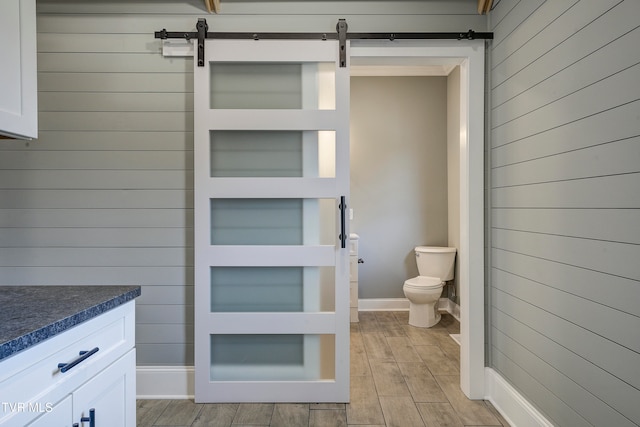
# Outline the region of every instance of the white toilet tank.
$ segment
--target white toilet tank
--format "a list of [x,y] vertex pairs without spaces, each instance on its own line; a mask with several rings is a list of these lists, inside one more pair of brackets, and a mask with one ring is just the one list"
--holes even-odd
[[420,276],[425,276],[438,278],[443,281],[453,280],[454,274],[455,259],[457,248],[427,246],[419,246],[415,248],[416,262]]

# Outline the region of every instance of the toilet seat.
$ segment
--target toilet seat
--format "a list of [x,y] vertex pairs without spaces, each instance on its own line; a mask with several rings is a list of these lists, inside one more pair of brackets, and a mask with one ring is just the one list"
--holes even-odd
[[418,276],[413,278],[406,280],[404,284],[407,287],[417,289],[432,289],[439,288],[443,286],[443,282],[438,278],[426,276]]

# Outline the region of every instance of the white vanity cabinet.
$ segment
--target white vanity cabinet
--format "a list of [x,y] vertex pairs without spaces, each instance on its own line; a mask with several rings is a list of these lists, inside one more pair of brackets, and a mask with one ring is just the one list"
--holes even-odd
[[36,19],[36,0],[1,0],[0,5],[0,58],[0,136],[31,139],[37,137],[38,128],[37,115],[37,82]]
[[[0,410],[0,426],[58,427],[65,426],[72,427],[77,423],[79,427],[135,427],[135,302],[129,301],[46,340],[0,362],[0,400],[3,406]],[[60,364],[70,365],[79,359],[83,359],[63,373]]]

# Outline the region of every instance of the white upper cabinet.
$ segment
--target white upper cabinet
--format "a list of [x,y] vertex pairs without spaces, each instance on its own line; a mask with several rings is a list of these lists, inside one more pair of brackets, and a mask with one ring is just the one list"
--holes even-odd
[[36,11],[35,0],[1,0],[0,5],[0,135],[25,139],[37,138],[37,92],[36,45]]

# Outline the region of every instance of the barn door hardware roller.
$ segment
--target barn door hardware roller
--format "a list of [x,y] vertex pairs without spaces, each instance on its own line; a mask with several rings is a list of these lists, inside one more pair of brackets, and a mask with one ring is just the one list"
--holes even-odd
[[169,32],[165,29],[163,29],[154,33],[154,38],[163,40],[172,39],[184,39],[188,41],[197,38],[197,59],[199,68],[204,66],[205,39],[208,38],[208,25],[205,18],[199,18],[196,27],[197,32]]
[[348,26],[345,19],[339,19],[338,24],[337,22],[336,29],[338,34],[339,48],[339,66],[342,68],[346,67],[346,48],[347,32]]
[[197,59],[199,67],[204,67],[205,63],[204,61],[205,45],[205,38],[207,37],[208,27],[206,20],[200,17],[196,25],[198,41],[197,46],[197,55],[198,55]]
[[486,39],[493,39],[493,32],[476,32],[470,29],[466,32],[443,32],[391,33],[347,33],[348,26],[345,19],[339,19],[335,33],[298,33],[280,32],[258,33],[234,32],[208,32],[208,26],[205,18],[199,18],[196,26],[197,32],[169,32],[165,29],[155,32],[155,38],[164,40],[169,39],[184,39],[189,40],[197,38],[197,63],[199,67],[204,67],[205,39],[235,39],[272,40],[338,40],[339,50],[339,67],[346,67],[347,60],[346,47],[347,40],[399,40],[440,39],[465,40]]

